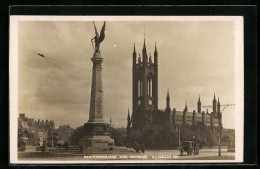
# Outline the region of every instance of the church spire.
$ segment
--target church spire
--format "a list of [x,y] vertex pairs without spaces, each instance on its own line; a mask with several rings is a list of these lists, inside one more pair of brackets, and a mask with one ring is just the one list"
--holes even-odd
[[220,108],[221,104],[220,106],[219,96],[218,98],[217,109],[217,113],[220,113],[221,112]]
[[213,114],[216,118],[217,106],[217,102],[215,96],[215,92],[214,92],[213,105]]
[[167,91],[166,103],[166,107],[169,108],[170,108],[170,102],[169,89]]
[[127,122],[127,131],[128,133],[131,125],[131,121],[130,116],[129,109],[128,107],[128,111]]
[[154,58],[154,63],[157,70],[158,67],[158,55],[156,43],[155,41],[155,45]]
[[147,53],[146,48],[145,39],[144,39],[143,52],[142,50],[143,54],[142,52],[143,56],[143,62],[147,62]]
[[136,63],[136,53],[135,44],[134,42],[134,46],[133,57],[133,67],[135,67]]
[[198,104],[197,102],[198,109],[198,113],[201,113],[201,105],[200,96],[199,94]]
[[143,49],[143,53],[145,51],[146,54],[146,47],[145,38],[144,40]]
[[130,123],[130,118],[129,107],[128,109],[128,113],[127,120],[129,126]]

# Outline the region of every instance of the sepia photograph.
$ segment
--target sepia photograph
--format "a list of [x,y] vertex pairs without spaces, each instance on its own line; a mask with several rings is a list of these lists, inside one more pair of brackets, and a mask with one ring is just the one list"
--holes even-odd
[[40,164],[103,163],[226,163],[243,162],[244,130],[244,61],[243,16],[42,16],[10,15],[9,84],[10,100],[9,121],[10,127],[10,164]]

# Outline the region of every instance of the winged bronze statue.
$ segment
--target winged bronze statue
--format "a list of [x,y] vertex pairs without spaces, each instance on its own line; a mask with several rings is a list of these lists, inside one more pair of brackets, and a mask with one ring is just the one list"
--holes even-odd
[[94,46],[93,47],[95,51],[96,52],[100,53],[99,47],[100,49],[100,44],[105,38],[105,30],[106,24],[105,20],[102,28],[100,32],[100,36],[99,33],[97,31],[94,21],[93,22],[95,30],[95,34],[96,34],[94,38],[91,39],[92,45],[93,45],[93,39],[95,43],[95,49]]

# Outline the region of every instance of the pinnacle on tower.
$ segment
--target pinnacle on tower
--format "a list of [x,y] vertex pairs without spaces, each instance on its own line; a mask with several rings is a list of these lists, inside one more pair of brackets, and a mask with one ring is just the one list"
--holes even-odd
[[156,43],[155,41],[155,52],[157,52],[157,48]]
[[136,53],[135,44],[134,42],[134,52],[132,53]]
[[147,55],[146,54],[146,48],[145,39],[144,39],[143,52],[143,54]]
[[144,40],[143,49],[145,49],[146,48],[145,39]]
[[169,89],[167,90],[166,103],[166,107],[169,108],[170,108],[170,102]]
[[144,43],[142,52],[143,62],[146,63],[148,58],[147,59],[147,54],[145,42],[145,38],[144,40]]
[[128,113],[127,120],[129,124],[130,122],[130,118],[129,107],[128,109]]
[[199,96],[197,105],[198,107],[198,113],[201,113],[201,107],[200,94]]
[[170,98],[169,94],[169,90],[168,88],[167,93],[166,99],[169,100]]
[[219,96],[218,99],[218,103],[220,103],[219,100]]
[[212,100],[216,100],[215,97],[215,91],[214,93],[214,99]]
[[141,63],[141,57],[139,52],[138,63]]

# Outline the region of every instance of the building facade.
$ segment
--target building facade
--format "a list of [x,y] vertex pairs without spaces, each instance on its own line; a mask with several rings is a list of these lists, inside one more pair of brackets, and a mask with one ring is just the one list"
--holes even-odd
[[46,121],[38,119],[38,121],[34,120],[33,118],[29,118],[24,115],[26,114],[19,114],[18,121],[18,126],[20,129],[24,131],[25,130],[29,132],[29,133],[34,136],[30,139],[28,139],[27,144],[30,145],[41,145],[44,143],[42,142],[47,142],[49,133],[54,130],[55,126],[55,125],[54,121],[52,121],[46,120]]
[[177,111],[174,107],[173,110],[170,106],[170,96],[168,90],[166,97],[166,109],[159,109],[158,106],[158,53],[156,43],[155,44],[153,59],[153,62],[151,54],[148,55],[146,47],[145,40],[144,41],[142,52],[142,56],[137,55],[136,49],[134,44],[133,57],[132,87],[132,116],[128,110],[127,123],[128,121],[127,127],[129,131],[130,128],[137,129],[141,129],[146,126],[156,124],[164,124],[183,125],[181,124],[193,125],[199,122],[209,127],[216,128],[219,126],[219,117],[221,116],[220,109],[220,105],[219,98],[217,102],[214,93],[213,104],[213,112],[209,113],[207,112],[201,111],[201,102],[199,97],[197,104],[197,112],[194,110],[189,112],[188,110],[187,102],[183,111]]

